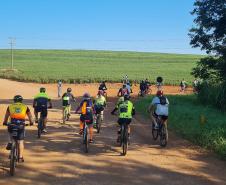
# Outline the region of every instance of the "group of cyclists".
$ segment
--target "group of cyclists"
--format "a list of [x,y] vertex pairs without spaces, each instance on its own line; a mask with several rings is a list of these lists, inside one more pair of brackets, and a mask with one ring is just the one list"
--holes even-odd
[[[89,143],[94,143],[93,132],[93,126],[95,129],[96,119],[96,115],[100,113],[102,122],[104,118],[104,109],[106,108],[107,102],[106,103],[107,91],[106,82],[104,81],[99,85],[97,96],[93,99],[89,93],[84,93],[81,101],[75,111],[75,113],[80,114],[80,118],[79,133],[81,136],[83,134],[84,124],[85,120],[88,125],[89,133]],[[5,116],[3,124],[8,126],[9,140],[6,149],[10,151],[12,144],[12,130],[15,125],[19,125],[20,127],[17,137],[19,144],[19,161],[24,162],[23,149],[24,151],[25,124],[25,117],[28,116],[31,125],[34,125],[32,116],[31,111],[28,106],[23,103],[23,98],[20,94],[13,97],[14,103],[8,106]],[[132,93],[131,86],[129,82],[127,78],[123,83],[117,94],[119,98],[114,108],[111,112],[112,116],[118,111],[118,125],[124,124],[128,124],[128,138],[130,138],[130,128],[129,126],[132,121],[132,118],[135,114],[135,108],[130,98],[131,98],[130,94]],[[49,108],[52,108],[52,102],[46,92],[45,88],[41,87],[39,93],[34,97],[33,104],[35,118],[35,122],[38,123],[38,113],[41,113],[44,118],[44,127],[43,132],[46,133],[47,132],[46,127],[48,111]],[[158,116],[162,116],[164,122],[166,122],[168,117],[168,109],[169,103],[168,99],[164,96],[162,90],[158,90],[156,96],[151,103],[151,105],[149,110],[155,112],[151,116],[153,120]],[[75,102],[75,97],[72,93],[72,89],[67,87],[67,91],[62,96],[62,107],[69,107],[69,117],[71,113],[71,106],[72,102]],[[120,132],[120,128],[117,132],[118,136],[116,141],[119,142]],[[144,83],[148,86],[151,84],[146,79],[143,83]],[[158,126],[155,121],[153,121],[156,130]]]

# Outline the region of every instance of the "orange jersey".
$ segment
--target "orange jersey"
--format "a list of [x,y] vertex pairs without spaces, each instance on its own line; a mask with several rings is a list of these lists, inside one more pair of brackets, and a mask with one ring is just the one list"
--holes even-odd
[[15,103],[10,105],[9,104],[8,110],[10,114],[10,118],[12,119],[25,120],[26,115],[29,110],[27,106],[22,103]]

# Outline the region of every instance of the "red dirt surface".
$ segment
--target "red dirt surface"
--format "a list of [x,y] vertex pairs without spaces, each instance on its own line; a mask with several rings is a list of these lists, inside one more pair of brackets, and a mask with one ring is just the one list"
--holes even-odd
[[[25,163],[20,163],[16,169],[16,173],[15,177],[9,177],[8,172],[9,168],[8,151],[5,150],[5,145],[7,141],[6,127],[0,126],[0,185],[11,185],[73,185],[77,184],[82,185],[136,185],[140,184],[145,185],[155,184],[162,185],[222,185],[226,184],[226,162],[219,160],[212,154],[193,145],[189,142],[177,137],[170,133],[169,138],[169,145],[165,148],[161,148],[158,141],[153,141],[151,135],[151,127],[149,123],[138,115],[134,120],[131,127],[132,131],[131,142],[127,156],[120,156],[121,148],[116,145],[116,117],[110,115],[110,111],[114,108],[115,96],[121,84],[106,84],[109,88],[108,93],[109,99],[107,108],[105,112],[105,120],[100,134],[95,134],[95,143],[90,146],[90,152],[86,155],[82,149],[81,138],[78,133],[79,129],[79,119],[78,115],[73,114],[70,120],[64,125],[61,124],[61,102],[57,97],[57,89],[56,84],[40,85],[42,84],[22,83],[0,79],[0,120],[2,124],[4,114],[8,105],[15,94],[21,94],[26,99],[25,104],[31,105],[33,97],[38,91],[41,86],[46,87],[49,95],[53,100],[54,108],[49,110],[48,127],[48,134],[44,135],[41,139],[37,139],[37,126],[27,127],[26,138]],[[98,84],[87,84],[83,85],[63,85],[64,90],[70,86],[77,97],[88,91],[93,95],[96,95]],[[168,86],[163,88],[166,94],[179,94],[179,87],[170,87]],[[138,87],[133,88],[135,96],[138,92]],[[191,89],[187,92],[191,94]]]

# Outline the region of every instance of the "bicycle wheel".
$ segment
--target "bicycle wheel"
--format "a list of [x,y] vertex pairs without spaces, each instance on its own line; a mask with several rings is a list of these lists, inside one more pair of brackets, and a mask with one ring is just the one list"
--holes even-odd
[[41,117],[38,122],[38,138],[41,138],[41,135],[43,127],[43,121]]
[[158,129],[156,129],[154,123],[152,123],[152,136],[154,140],[157,140],[159,133]]
[[86,126],[84,129],[83,135],[84,133],[83,137],[84,149],[85,153],[88,153],[88,147],[89,143],[88,138],[88,131],[87,133],[88,130]]
[[124,157],[127,153],[128,145],[128,128],[125,127],[124,129],[123,136],[123,144],[122,142],[123,153]]
[[96,125],[97,129],[97,133],[100,133],[101,125],[101,117],[99,113],[97,116]]
[[167,145],[168,141],[168,133],[167,126],[163,123],[161,127],[160,134],[160,146],[165,147]]
[[15,172],[16,162],[17,159],[15,158],[17,158],[16,153],[16,147],[14,142],[13,142],[10,154],[10,175],[13,176],[14,176]]
[[63,116],[63,124],[65,124],[67,117],[67,109],[68,108],[64,107]]

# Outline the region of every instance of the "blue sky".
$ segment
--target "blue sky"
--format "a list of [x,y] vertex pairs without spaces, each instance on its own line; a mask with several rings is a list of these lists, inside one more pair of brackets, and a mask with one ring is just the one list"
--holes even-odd
[[193,18],[189,13],[193,8],[194,0],[6,0],[0,2],[0,48],[9,48],[8,37],[16,37],[16,48],[41,49],[70,49],[115,50],[159,52],[170,53],[203,53],[198,49],[191,48],[189,44],[188,30],[193,25]]

